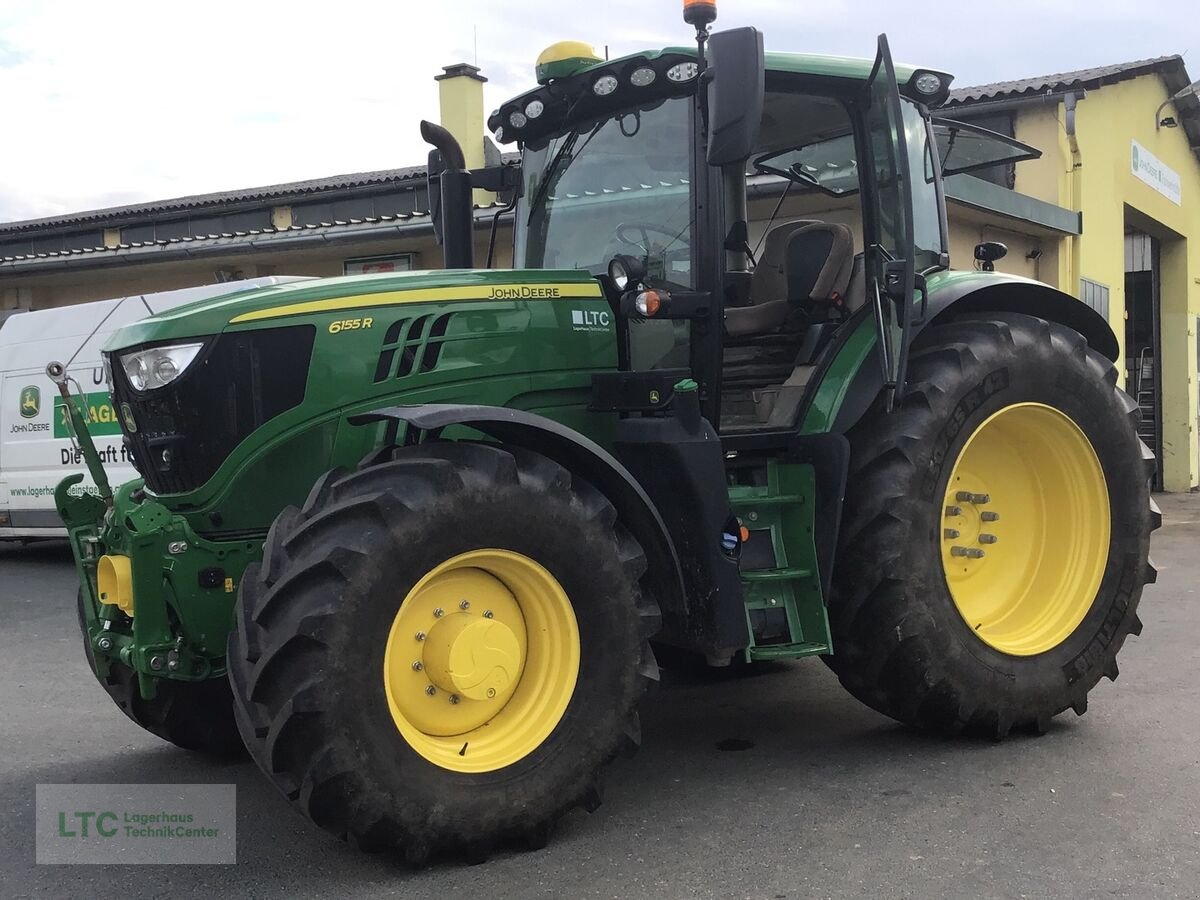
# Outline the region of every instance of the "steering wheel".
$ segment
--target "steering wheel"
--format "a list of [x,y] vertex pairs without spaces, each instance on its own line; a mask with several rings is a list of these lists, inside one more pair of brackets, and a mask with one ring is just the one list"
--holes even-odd
[[[661,251],[674,253],[678,251],[670,249],[678,242],[681,249],[687,249],[687,244],[681,240],[687,228],[679,232],[673,232],[661,226],[650,223],[635,223],[619,223],[615,230],[615,237],[622,243],[639,248],[646,255],[651,254],[651,233],[659,234],[669,239]],[[636,233],[641,237],[640,242],[630,235],[631,231]]]

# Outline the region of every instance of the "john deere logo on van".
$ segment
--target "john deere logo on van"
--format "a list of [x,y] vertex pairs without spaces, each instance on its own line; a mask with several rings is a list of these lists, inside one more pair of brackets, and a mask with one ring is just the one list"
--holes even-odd
[[34,385],[30,385],[23,388],[20,394],[20,414],[22,418],[33,418],[37,417],[40,411],[40,388]]

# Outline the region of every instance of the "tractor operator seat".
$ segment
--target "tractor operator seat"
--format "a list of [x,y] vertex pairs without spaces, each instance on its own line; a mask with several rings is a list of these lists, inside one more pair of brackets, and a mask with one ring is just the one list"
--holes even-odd
[[725,325],[727,334],[736,337],[766,334],[779,328],[787,320],[789,309],[799,306],[826,306],[840,304],[846,295],[854,265],[854,249],[852,231],[842,224],[818,222],[793,223],[778,225],[767,235],[764,252],[753,273],[751,284],[751,297],[758,301],[749,306],[726,309]]

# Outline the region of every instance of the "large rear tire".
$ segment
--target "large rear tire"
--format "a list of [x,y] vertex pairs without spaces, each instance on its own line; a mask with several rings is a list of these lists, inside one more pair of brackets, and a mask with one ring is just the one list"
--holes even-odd
[[148,700],[142,698],[136,674],[132,669],[118,662],[110,662],[107,674],[101,675],[84,625],[83,594],[81,590],[77,596],[77,612],[89,666],[114,703],[128,718],[147,731],[181,748],[221,759],[236,759],[245,757],[245,750],[234,719],[232,698],[227,680],[221,677],[195,682],[159,679],[155,698]]
[[557,818],[575,806],[598,806],[600,771],[620,749],[632,750],[639,741],[637,702],[657,671],[648,640],[659,624],[658,610],[638,585],[647,565],[644,554],[601,493],[544,456],[514,447],[438,441],[380,454],[352,473],[336,470],[318,481],[303,509],[286,508],[271,527],[261,566],[246,571],[228,652],[239,725],[252,756],[277,787],[315,824],[367,850],[397,849],[415,864],[442,850],[480,859],[497,843],[519,838],[541,846]]
[[1116,387],[1117,371],[1073,330],[1032,317],[999,313],[928,329],[913,347],[907,393],[891,415],[875,406],[850,432],[851,466],[829,615],[835,651],[829,662],[846,688],[860,701],[897,720],[943,732],[973,732],[1000,739],[1015,727],[1044,731],[1051,717],[1069,708],[1083,714],[1089,693],[1102,677],[1117,678],[1116,657],[1128,635],[1142,630],[1136,611],[1143,585],[1155,578],[1148,556],[1150,531],[1159,524],[1147,489],[1154,459],[1136,435],[1137,405]]

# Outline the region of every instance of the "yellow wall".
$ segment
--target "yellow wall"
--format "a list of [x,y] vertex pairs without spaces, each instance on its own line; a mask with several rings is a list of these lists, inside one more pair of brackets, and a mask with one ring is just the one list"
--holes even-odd
[[[1200,311],[1200,163],[1189,147],[1184,128],[1155,130],[1155,110],[1169,95],[1161,77],[1151,74],[1090,91],[1077,105],[1076,126],[1078,153],[1074,153],[1065,129],[1065,108],[1062,104],[1030,107],[1018,115],[1016,137],[1043,149],[1043,159],[1018,165],[1017,190],[1083,213],[1083,235],[1064,240],[1057,266],[1061,288],[1078,295],[1080,276],[1110,287],[1110,322],[1125,352],[1124,234],[1127,223],[1161,239],[1161,359],[1164,485],[1167,490],[1186,491],[1198,483],[1197,451],[1196,318]],[[1181,176],[1183,204],[1179,206],[1131,174],[1131,140],[1136,140]]]

